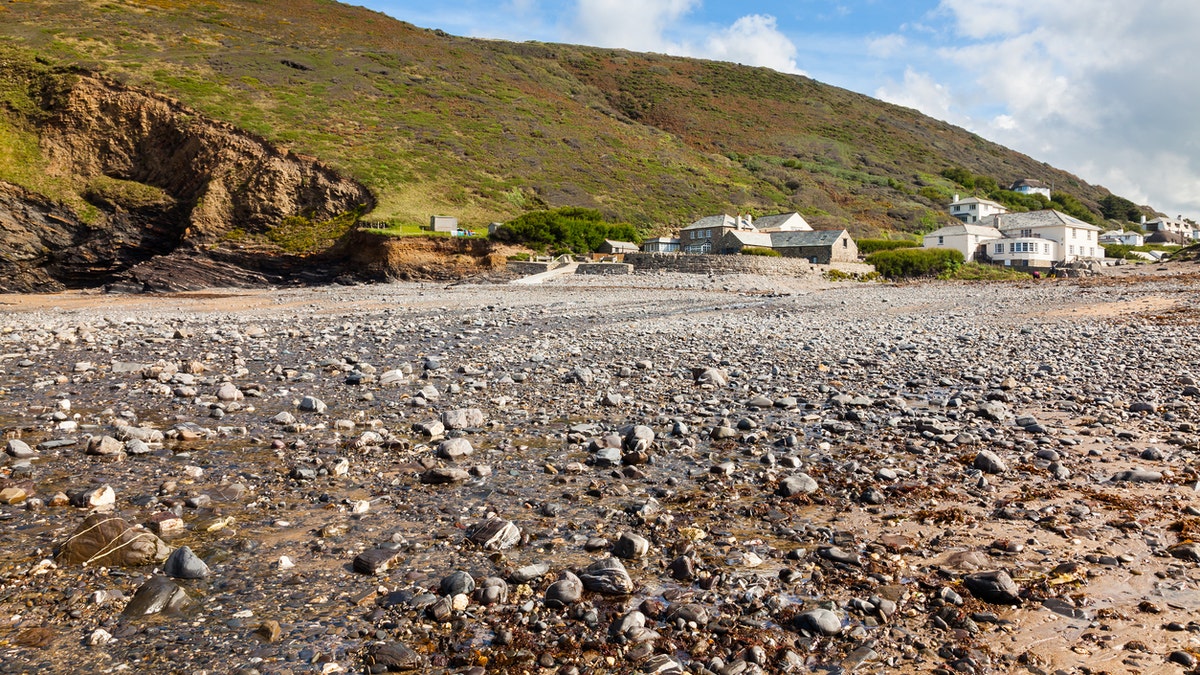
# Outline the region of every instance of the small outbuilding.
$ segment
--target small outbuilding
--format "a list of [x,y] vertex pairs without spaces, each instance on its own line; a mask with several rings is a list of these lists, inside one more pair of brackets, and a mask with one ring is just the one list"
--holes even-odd
[[636,253],[640,250],[637,244],[622,241],[610,240],[606,239],[597,250],[598,253],[610,255],[622,255],[628,253]]
[[459,229],[457,218],[453,216],[434,215],[430,217],[430,229],[434,232],[456,233]]

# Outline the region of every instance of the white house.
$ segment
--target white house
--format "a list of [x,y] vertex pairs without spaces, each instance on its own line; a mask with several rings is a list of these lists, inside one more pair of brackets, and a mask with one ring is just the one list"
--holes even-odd
[[944,227],[924,236],[923,247],[928,248],[950,248],[962,252],[966,261],[972,261],[976,259],[976,254],[982,244],[1002,237],[1001,233],[997,228],[978,225],[958,224]]
[[673,253],[680,251],[680,242],[679,238],[661,237],[644,240],[641,249],[644,252],[652,252]]
[[1098,239],[1101,228],[1052,209],[1031,212],[1000,214],[989,217],[984,224],[994,227],[1000,231],[1003,238],[986,243],[986,256],[993,262],[1008,266],[1048,268],[1057,263],[1093,260],[1102,262],[1106,257]]
[[[799,213],[792,212],[762,216],[751,221],[754,228],[760,232],[810,231],[814,230]],[[749,221],[749,216],[745,217]]]
[[1160,217],[1145,222],[1144,226],[1147,232],[1168,232],[1180,235],[1186,239],[1191,240],[1197,239],[1197,231],[1193,225],[1185,221],[1181,217],[1174,219],[1164,217]]
[[959,195],[955,195],[955,199],[950,205],[950,214],[954,217],[966,224],[974,224],[991,215],[1007,213],[1007,208],[997,202],[973,197],[959,200]]
[[1043,182],[1032,179],[1019,179],[1010,186],[1008,190],[1024,194],[1043,194],[1047,199],[1051,199],[1051,188]]
[[1099,243],[1111,245],[1141,246],[1144,245],[1144,237],[1141,233],[1134,231],[1127,231],[1113,230],[1101,234],[1098,239]]

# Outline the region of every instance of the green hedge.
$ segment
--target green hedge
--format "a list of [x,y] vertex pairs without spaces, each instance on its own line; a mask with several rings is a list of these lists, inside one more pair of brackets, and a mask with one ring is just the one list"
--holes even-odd
[[781,252],[772,249],[761,247],[745,247],[740,250],[740,255],[747,255],[769,257],[781,257]]
[[921,247],[923,243],[909,239],[892,240],[890,239],[860,239],[856,241],[859,254],[865,256],[879,251]]
[[874,266],[881,275],[891,279],[925,277],[935,277],[941,274],[961,267],[964,262],[964,255],[959,251],[951,249],[929,248],[912,248],[876,252],[866,257],[866,262]]

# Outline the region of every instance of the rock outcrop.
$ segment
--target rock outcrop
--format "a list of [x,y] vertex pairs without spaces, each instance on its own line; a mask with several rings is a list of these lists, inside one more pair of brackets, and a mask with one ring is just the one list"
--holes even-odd
[[[47,291],[109,284],[131,268],[163,255],[184,251],[194,258],[234,232],[263,233],[295,215],[318,221],[374,206],[374,198],[363,185],[343,177],[312,158],[299,156],[230,125],[207,118],[169,98],[115,84],[92,74],[60,73],[28,75],[31,97],[43,108],[29,123],[36,133],[47,177],[69,187],[64,191],[82,198],[71,206],[60,194],[53,199],[12,184],[0,182],[0,291]],[[222,264],[256,267],[252,255]],[[234,274],[230,285],[239,285],[239,275]]]

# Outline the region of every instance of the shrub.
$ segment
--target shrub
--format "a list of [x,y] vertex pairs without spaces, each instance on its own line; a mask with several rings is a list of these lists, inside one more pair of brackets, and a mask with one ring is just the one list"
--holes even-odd
[[891,279],[925,277],[933,277],[961,266],[965,259],[960,251],[949,249],[938,249],[912,248],[880,251],[867,256],[866,262],[874,266],[881,275]]
[[868,255],[879,251],[922,247],[921,242],[909,239],[892,240],[886,239],[861,239],[856,241],[860,255]]
[[606,239],[640,243],[641,238],[634,227],[627,223],[606,223],[598,210],[575,207],[565,207],[560,209],[527,213],[499,227],[491,237],[504,243],[523,244],[540,251],[549,250],[567,253],[584,253],[596,251]]
[[825,271],[822,275],[825,280],[837,282],[842,281],[848,281],[869,282],[880,281],[884,278],[876,271],[871,271],[866,273],[848,272],[836,268],[832,268]]
[[761,247],[743,247],[740,252],[741,255],[746,255],[768,257],[781,257],[781,252],[772,249]]
[[1132,255],[1133,247],[1128,245],[1114,244],[1101,244],[1101,247],[1104,249],[1106,257],[1116,259],[1139,259],[1138,256]]
[[977,262],[968,262],[956,268],[948,270],[938,275],[938,279],[966,281],[1012,281],[1027,280],[1032,278],[1031,274],[1003,266],[982,264]]

